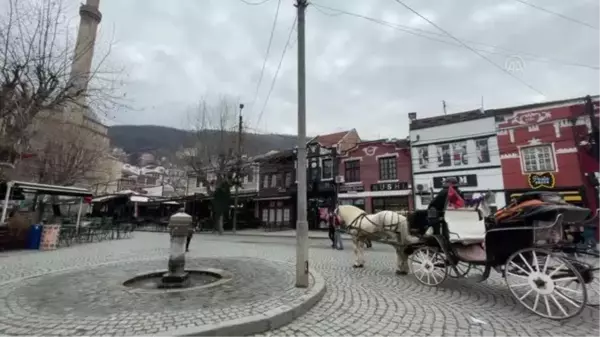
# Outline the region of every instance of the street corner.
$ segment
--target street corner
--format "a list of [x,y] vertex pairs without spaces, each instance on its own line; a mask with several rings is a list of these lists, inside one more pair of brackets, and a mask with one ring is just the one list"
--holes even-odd
[[325,294],[325,281],[318,272],[312,271],[309,287],[305,289],[294,288],[295,266],[285,262],[272,261],[258,258],[236,257],[221,258],[191,257],[186,264],[186,270],[225,271],[231,278],[228,282],[212,287],[173,289],[166,291],[133,291],[122,283],[134,276],[167,268],[164,259],[119,261],[107,264],[76,267],[3,283],[0,287],[0,334],[13,335],[153,335],[157,334],[176,335],[237,335],[263,332],[289,323],[311,309]]

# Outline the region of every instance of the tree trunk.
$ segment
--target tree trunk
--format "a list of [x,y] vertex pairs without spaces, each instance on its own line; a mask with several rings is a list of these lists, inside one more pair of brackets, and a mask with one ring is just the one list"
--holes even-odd
[[223,214],[219,214],[217,217],[217,227],[218,233],[219,235],[223,235],[224,231],[224,227],[223,223],[224,219]]

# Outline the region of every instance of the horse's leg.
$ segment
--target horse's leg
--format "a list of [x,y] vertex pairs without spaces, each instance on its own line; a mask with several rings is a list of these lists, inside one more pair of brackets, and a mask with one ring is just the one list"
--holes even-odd
[[361,268],[365,266],[365,262],[363,254],[364,249],[363,244],[364,243],[362,238],[358,238],[357,236],[353,236],[352,238],[352,242],[354,245],[354,255],[355,261],[353,266],[352,264],[352,267],[357,268]]
[[359,253],[358,258],[359,265],[362,267],[364,267],[365,261],[364,256],[365,244],[365,240],[364,238],[358,241],[358,248]]
[[397,267],[396,274],[399,275],[407,275],[409,271],[408,264],[408,257],[406,253],[404,251],[404,247],[402,246],[395,246],[396,253],[397,257]]
[[359,256],[360,256],[360,253],[359,248],[360,250],[359,243],[360,241],[358,237],[354,235],[353,234],[352,239],[354,248],[353,250],[355,258],[355,262],[353,265],[354,268],[360,268],[364,266],[361,264]]

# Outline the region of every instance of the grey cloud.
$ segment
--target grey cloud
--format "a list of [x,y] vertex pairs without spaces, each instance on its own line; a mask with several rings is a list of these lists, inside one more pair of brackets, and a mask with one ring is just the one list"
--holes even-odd
[[[539,95],[466,49],[434,41],[360,19],[324,10],[329,16],[310,6],[307,12],[307,75],[308,131],[312,135],[356,127],[364,138],[406,136],[407,111],[417,111],[420,117],[441,114],[441,100],[446,100],[450,111],[455,112],[478,107],[482,96],[487,107],[507,106],[540,100]],[[102,30],[115,28],[116,45],[110,61],[126,68],[125,89],[137,110],[120,112],[114,122],[182,126],[190,106],[206,95],[230,94],[249,104],[253,99],[277,2],[272,0],[261,6],[249,6],[237,0],[120,1],[102,0],[101,7],[104,16]],[[599,57],[598,32],[523,5],[513,0],[465,0],[459,1],[405,0],[409,5],[457,37],[561,60],[597,66]],[[256,123],[295,15],[291,1],[282,0],[279,18],[268,63],[255,107],[245,109],[252,128],[277,132],[294,132],[296,125],[296,36],[286,55],[275,87],[260,123]],[[506,55],[484,54],[503,68],[508,57],[522,58],[524,68],[515,74],[544,93],[547,99],[557,99],[599,92],[598,71],[552,63],[535,62],[524,53],[502,52]],[[391,0],[313,0],[316,3],[436,33],[435,29]],[[598,25],[598,4],[593,1],[528,0],[548,9]],[[469,44],[479,49],[493,50],[486,46]],[[448,38],[428,34],[433,37],[451,42]],[[108,41],[103,33],[101,43]]]

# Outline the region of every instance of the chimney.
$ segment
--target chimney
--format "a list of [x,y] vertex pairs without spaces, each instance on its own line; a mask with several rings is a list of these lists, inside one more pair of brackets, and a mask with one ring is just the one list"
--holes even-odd
[[417,112],[409,112],[408,115],[409,121],[411,122],[417,119]]

